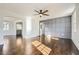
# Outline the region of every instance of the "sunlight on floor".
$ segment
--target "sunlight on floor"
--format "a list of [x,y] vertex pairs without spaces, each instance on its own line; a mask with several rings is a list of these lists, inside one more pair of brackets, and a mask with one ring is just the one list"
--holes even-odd
[[59,38],[53,37],[52,38],[52,39],[57,40],[59,40]]
[[38,41],[35,41],[31,43],[33,44],[33,45],[37,47],[38,46],[42,43]]
[[52,49],[51,49],[45,45],[38,41],[35,41],[31,43],[44,55],[49,55],[49,53],[50,53]]

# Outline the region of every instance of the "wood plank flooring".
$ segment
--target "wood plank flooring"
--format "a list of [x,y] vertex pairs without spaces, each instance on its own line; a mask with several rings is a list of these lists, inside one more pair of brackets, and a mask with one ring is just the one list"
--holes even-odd
[[15,37],[17,36],[5,36],[4,39],[4,43],[2,51],[1,49],[0,52],[3,52],[0,54],[5,55],[42,55],[44,54],[40,52],[32,43],[32,42],[36,40],[40,42],[51,49],[52,51],[48,54],[51,55],[68,55],[77,54],[78,56],[79,52],[73,43],[71,39],[67,39],[59,38],[59,40],[51,39],[51,41],[50,42],[46,40],[42,39],[44,40],[40,40],[39,37],[32,38],[28,39],[20,38],[21,37],[17,38]]

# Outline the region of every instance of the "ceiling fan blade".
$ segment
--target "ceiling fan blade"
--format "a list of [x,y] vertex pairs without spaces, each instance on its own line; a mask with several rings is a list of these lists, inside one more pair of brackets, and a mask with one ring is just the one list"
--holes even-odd
[[42,15],[49,16],[48,14],[44,14]]
[[44,12],[41,13],[45,13],[49,11],[47,10],[44,11]]
[[40,15],[38,14],[33,14],[36,15]]
[[35,12],[40,13],[39,11],[35,10]]

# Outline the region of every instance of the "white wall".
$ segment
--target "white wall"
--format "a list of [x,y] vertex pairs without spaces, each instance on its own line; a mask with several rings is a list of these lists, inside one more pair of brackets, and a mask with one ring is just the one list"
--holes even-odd
[[79,49],[79,4],[76,4],[76,7],[72,15],[72,39],[77,48]]
[[[23,21],[23,34],[24,38],[29,38],[39,36],[39,19],[37,18],[32,17],[31,22],[32,23],[31,26],[31,32],[29,33],[27,33],[27,27],[26,27],[27,25],[26,22],[27,24],[26,19],[27,21],[26,17]],[[29,15],[29,17],[30,17],[30,16]],[[29,26],[29,25],[28,24],[28,26]]]
[[33,30],[32,35],[34,37],[39,36],[39,19],[37,18],[33,18],[32,23],[32,28]]

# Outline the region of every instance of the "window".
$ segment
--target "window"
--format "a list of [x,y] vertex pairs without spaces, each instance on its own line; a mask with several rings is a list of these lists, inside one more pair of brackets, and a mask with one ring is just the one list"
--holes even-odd
[[9,30],[9,23],[7,22],[3,22],[3,28],[4,32],[5,30]]

